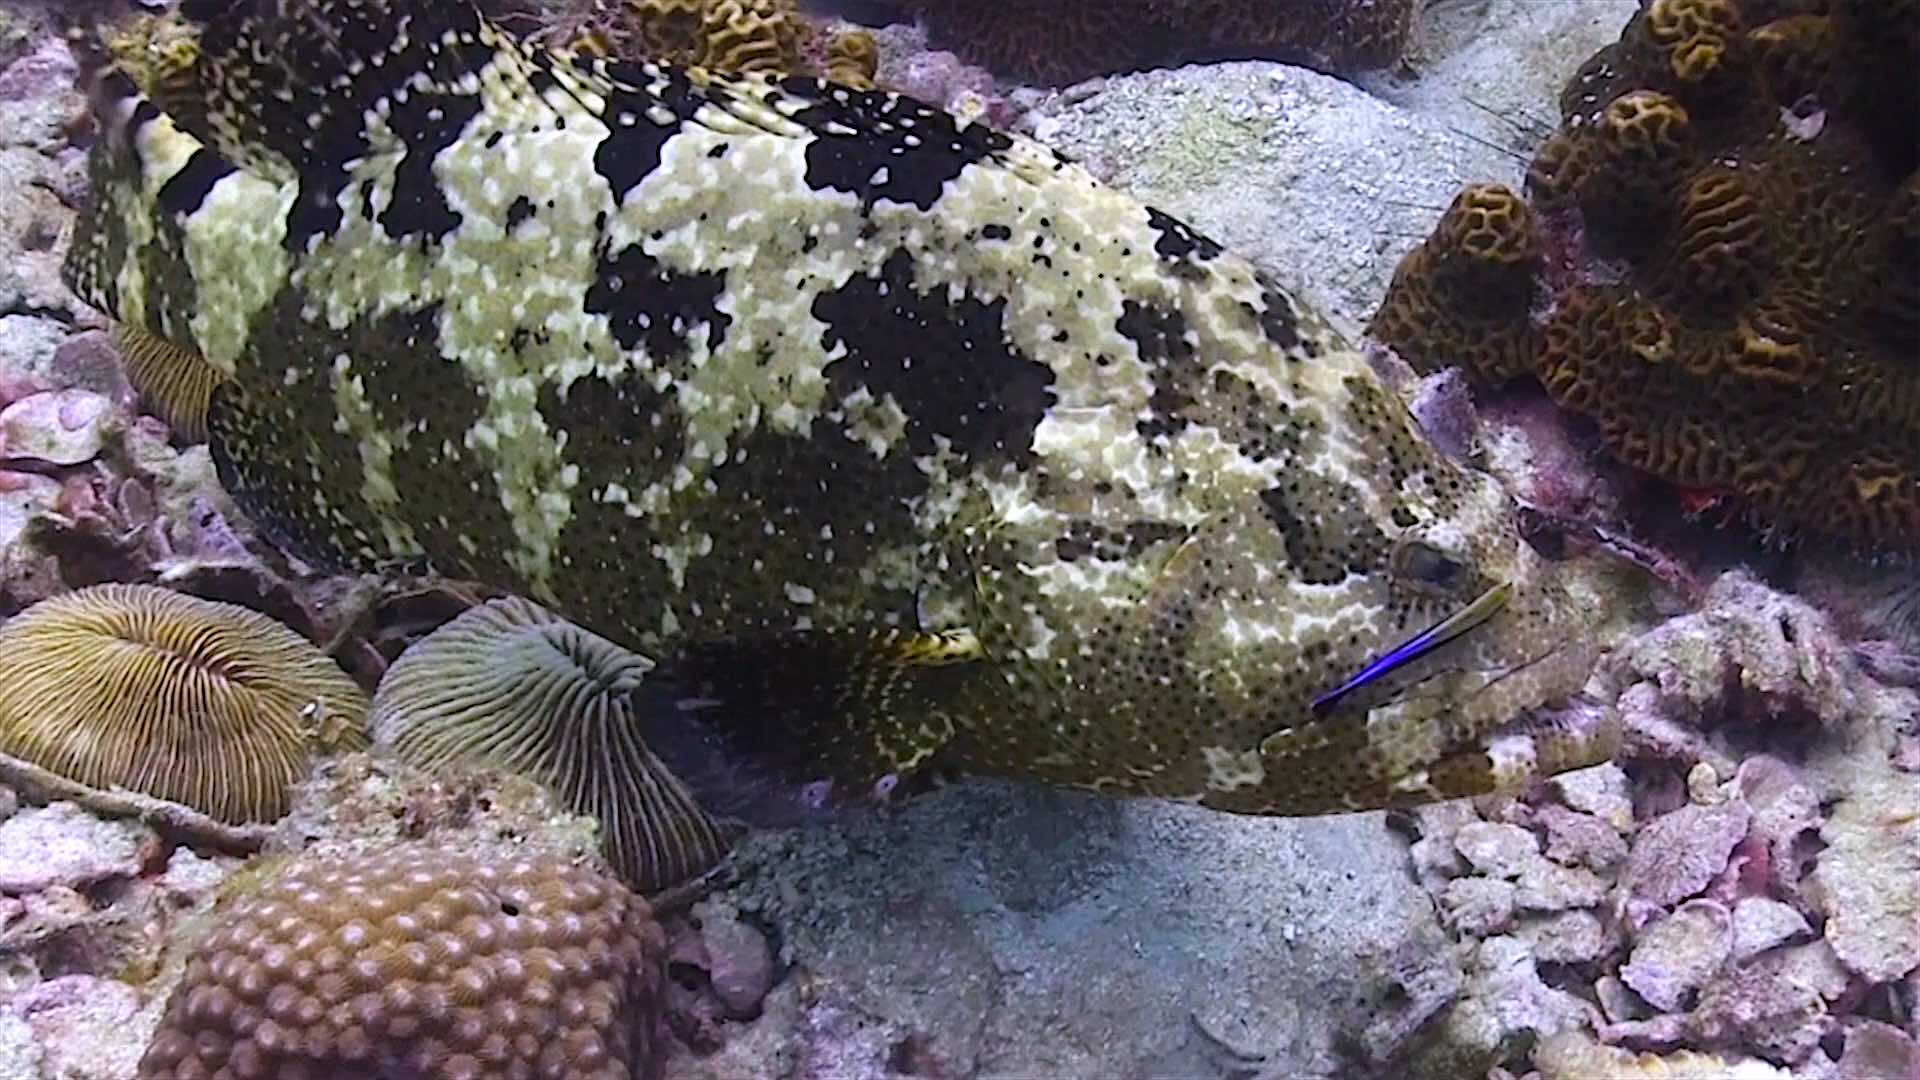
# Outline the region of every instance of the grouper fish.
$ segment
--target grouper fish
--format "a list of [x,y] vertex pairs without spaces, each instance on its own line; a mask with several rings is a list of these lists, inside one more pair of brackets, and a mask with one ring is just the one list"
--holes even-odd
[[1496,479],[1440,455],[1354,347],[1274,280],[1181,222],[1106,186],[1044,146],[901,96],[806,77],[725,75],[522,41],[452,0],[185,0],[192,59],[158,81],[108,67],[96,77],[92,201],[73,242],[67,276],[77,293],[124,325],[201,357],[220,374],[207,423],[222,482],[267,537],[328,566],[476,580],[522,595],[652,659],[678,694],[649,731],[666,763],[704,778],[734,775],[811,802],[882,798],[933,767],[1175,799],[1251,814],[1309,814],[1397,806],[1487,791],[1608,757],[1613,725],[1554,708],[1586,678],[1597,647],[1551,564],[1521,538],[1515,502]]

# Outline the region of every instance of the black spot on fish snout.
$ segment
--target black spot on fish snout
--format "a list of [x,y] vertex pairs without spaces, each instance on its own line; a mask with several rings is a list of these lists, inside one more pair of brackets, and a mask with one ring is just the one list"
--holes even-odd
[[1351,574],[1364,574],[1379,569],[1387,560],[1391,547],[1387,538],[1364,512],[1359,495],[1348,486],[1295,470],[1260,496],[1265,513],[1281,533],[1291,563],[1302,581],[1313,584],[1336,584]]
[[1140,359],[1147,367],[1152,390],[1148,403],[1149,415],[1137,422],[1136,429],[1146,439],[1176,434],[1186,429],[1190,422],[1184,414],[1194,402],[1189,389],[1199,374],[1195,347],[1188,339],[1188,326],[1185,316],[1176,310],[1151,307],[1128,299],[1115,326],[1118,333],[1134,343]]
[[968,297],[952,300],[943,286],[924,293],[916,288],[913,254],[902,249],[889,257],[876,276],[855,277],[839,290],[821,295],[813,305],[813,315],[828,325],[821,345],[830,351],[844,345],[846,353],[825,370],[839,397],[862,385],[878,400],[890,395],[906,415],[908,444],[916,455],[932,452],[938,435],[970,455],[1025,460],[1030,454],[1032,434],[1053,399],[1051,369],[1016,352],[1006,340],[1004,298],[985,302]]

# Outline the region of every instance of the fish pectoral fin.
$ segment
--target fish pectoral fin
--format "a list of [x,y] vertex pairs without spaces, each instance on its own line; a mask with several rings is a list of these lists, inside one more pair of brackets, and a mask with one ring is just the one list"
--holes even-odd
[[977,673],[981,649],[970,633],[931,634],[889,631],[799,631],[775,637],[702,643],[691,647],[662,667],[677,688],[679,719],[647,734],[675,774],[687,778],[705,805],[755,824],[775,825],[847,802],[886,800],[902,781],[921,771],[952,738],[955,726],[949,710],[955,689]]
[[1556,710],[1534,710],[1471,743],[1418,751],[1429,739],[1428,720],[1406,717],[1385,724],[1354,716],[1319,719],[1272,733],[1260,742],[1260,755],[1267,774],[1264,790],[1273,801],[1264,813],[1307,814],[1400,807],[1516,789],[1537,778],[1602,763],[1617,753],[1620,737],[1618,718],[1610,709],[1582,704]]
[[204,442],[207,437],[207,417],[214,390],[227,376],[195,349],[175,343],[132,323],[114,322],[111,334],[123,357],[128,380],[148,408],[163,419],[182,438],[189,442]]

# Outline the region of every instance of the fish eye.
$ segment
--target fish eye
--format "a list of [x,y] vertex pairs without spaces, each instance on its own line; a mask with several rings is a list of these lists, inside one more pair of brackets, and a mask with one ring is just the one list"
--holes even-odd
[[1402,579],[1437,591],[1453,591],[1462,585],[1467,577],[1467,568],[1464,563],[1430,544],[1418,541],[1406,543],[1398,550],[1395,570]]

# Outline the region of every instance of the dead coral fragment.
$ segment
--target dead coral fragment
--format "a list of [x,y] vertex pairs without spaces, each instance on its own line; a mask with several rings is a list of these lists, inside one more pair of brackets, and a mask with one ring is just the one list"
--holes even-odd
[[141,585],[101,585],[44,601],[0,627],[0,750],[94,788],[125,788],[189,806],[225,823],[274,820],[286,812],[288,786],[306,775],[315,755],[363,747],[367,701],[354,682],[314,646],[274,620],[244,608]]
[[1549,267],[1492,294],[1500,303],[1466,285],[1447,258],[1462,208],[1457,201],[1429,239],[1404,260],[1372,330],[1422,371],[1460,362],[1490,382],[1531,374],[1560,405],[1590,417],[1615,458],[1674,483],[1731,495],[1764,523],[1826,533],[1877,548],[1911,548],[1920,534],[1920,137],[1911,121],[1920,103],[1911,68],[1920,61],[1920,7],[1867,3],[1808,6],[1819,13],[1787,14],[1766,0],[1653,0],[1615,43],[1592,57],[1562,92],[1560,129],[1538,152],[1526,181]]
[[1543,1041],[1533,1058],[1543,1080],[1690,1080],[1789,1080],[1792,1074],[1757,1059],[1724,1057],[1682,1050],[1668,1055],[1640,1054],[1600,1044],[1584,1033],[1571,1031],[1554,1035]]
[[1267,57],[1301,61],[1338,72],[1386,67],[1398,60],[1411,35],[1416,5],[1408,0],[1060,0],[1015,5],[995,0],[915,0],[909,7],[927,24],[934,42],[1003,75],[1045,83],[1062,84],[1104,74],[1215,56]]
[[521,599],[490,601],[467,611],[407,650],[388,671],[375,695],[370,723],[375,741],[411,764],[431,769],[457,763],[492,765],[530,777],[553,789],[570,809],[599,818],[608,859],[625,880],[647,893],[674,885],[711,869],[727,852],[730,841],[681,783],[643,742],[631,697],[653,666],[650,661]]
[[140,1064],[140,1077],[245,1076],[277,1077],[400,1076],[434,1080],[481,1076],[651,1077],[661,1054],[657,1025],[665,942],[645,903],[611,878],[560,859],[492,859],[414,844],[351,860],[301,859],[231,906],[201,945]]

